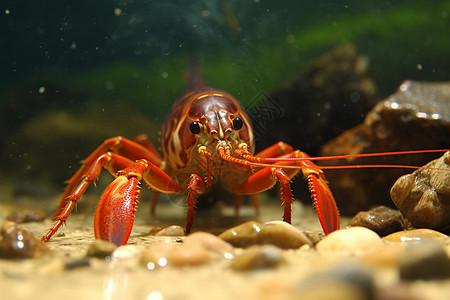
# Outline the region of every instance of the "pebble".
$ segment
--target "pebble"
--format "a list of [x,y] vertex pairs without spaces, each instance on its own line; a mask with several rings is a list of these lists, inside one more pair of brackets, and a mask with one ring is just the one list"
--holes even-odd
[[261,245],[270,244],[285,249],[296,249],[306,244],[312,246],[316,243],[304,232],[295,228],[292,225],[282,221],[274,221],[261,224],[257,222],[251,221],[232,228],[219,235],[220,238],[230,243],[235,247],[245,248],[254,245]]
[[373,231],[364,227],[350,227],[350,228],[338,230],[333,232],[328,235],[315,246],[318,251],[345,252],[354,253],[368,250],[372,250],[382,246],[383,244],[380,237]]
[[96,239],[95,241],[91,243],[87,251],[86,256],[89,257],[105,258],[106,257],[111,256],[113,252],[117,249],[117,246],[113,243],[105,241],[100,239]]
[[383,238],[384,241],[393,242],[418,242],[424,240],[432,240],[449,241],[450,238],[446,235],[437,231],[431,229],[427,229],[423,228],[424,229],[418,229],[401,231],[393,233]]
[[259,243],[259,234],[261,230],[261,223],[254,221],[249,221],[242,224],[229,229],[219,235],[219,239],[220,238],[229,243],[235,247],[245,248],[253,245]]
[[0,242],[0,257],[7,258],[36,258],[41,257],[50,253],[50,251],[45,244],[35,237],[34,237],[32,233],[26,230],[20,228],[13,222],[8,222],[3,225],[0,233],[1,237]]
[[294,299],[314,300],[317,299],[341,299],[364,300],[374,299],[374,283],[373,276],[370,271],[351,262],[345,262],[323,272],[315,274],[303,280],[299,285],[295,287],[292,294],[296,296],[291,298]]
[[417,280],[422,279],[426,280],[437,279],[450,279],[450,258],[446,252],[442,244],[434,240],[422,240],[422,241],[412,244],[406,246],[403,253],[400,258],[399,263],[399,271],[401,279],[412,280]]
[[228,243],[214,235],[206,232],[196,232],[184,238],[182,243],[178,244],[174,244],[173,241],[165,240],[167,241],[151,247],[141,256],[141,263],[145,265],[148,269],[152,270],[156,268],[168,266],[174,266],[178,267],[185,266],[195,266],[207,264],[211,262],[213,258],[213,254],[217,257],[228,259],[232,259],[234,256],[234,248]]
[[305,244],[313,246],[313,242],[309,238],[303,231],[297,229],[293,226],[283,221],[272,221],[262,224],[260,235],[260,244],[272,244],[283,249],[295,249],[300,247]]
[[7,216],[7,220],[14,222],[18,224],[29,222],[37,221],[41,221],[45,219],[47,216],[45,212],[44,211],[30,208],[24,208],[22,209],[16,210],[12,212]]
[[192,244],[187,246],[175,247],[168,253],[168,264],[172,266],[178,266],[176,267],[187,266],[195,266],[207,264],[211,261],[211,258],[208,251],[203,247],[199,245]]
[[170,225],[172,226],[165,227],[161,227],[157,226],[152,228],[150,231],[150,235],[159,236],[171,236],[176,237],[181,236],[185,236],[185,230],[181,226],[175,225]]
[[141,256],[141,251],[138,246],[134,245],[125,245],[123,246],[117,247],[117,249],[112,252],[111,257],[111,265],[114,269],[116,267],[127,268],[133,268],[138,265],[139,265],[139,261]]
[[216,236],[210,233],[204,232],[195,232],[184,239],[183,244],[186,247],[197,245],[207,250],[220,255],[226,258],[232,258],[234,254],[234,249],[232,245],[228,243]]
[[278,266],[284,261],[281,250],[279,248],[272,245],[256,245],[246,249],[243,253],[235,258],[230,264],[230,268],[236,271],[247,271],[263,269],[272,269]]
[[362,211],[355,215],[350,221],[349,226],[360,226],[368,228],[376,232],[379,236],[384,236],[407,228],[407,222],[402,215],[400,211],[384,206],[378,206],[368,211]]

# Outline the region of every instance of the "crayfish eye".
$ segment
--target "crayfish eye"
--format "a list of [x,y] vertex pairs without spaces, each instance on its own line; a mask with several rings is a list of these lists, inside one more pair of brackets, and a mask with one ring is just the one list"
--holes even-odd
[[197,122],[195,121],[190,124],[190,130],[193,134],[197,134],[200,133],[200,124]]
[[238,130],[242,128],[243,126],[243,122],[239,117],[235,117],[237,118],[234,118],[232,122],[233,122],[233,128],[236,130]]

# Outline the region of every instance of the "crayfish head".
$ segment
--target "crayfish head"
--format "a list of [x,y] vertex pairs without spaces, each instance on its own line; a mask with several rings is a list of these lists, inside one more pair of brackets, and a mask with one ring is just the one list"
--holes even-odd
[[169,117],[166,125],[163,129],[162,136],[163,137],[162,146],[165,159],[169,165],[176,169],[182,169],[196,162],[193,158],[199,147],[205,146],[212,154],[217,153],[217,143],[224,140],[232,150],[236,149],[239,144],[244,143],[248,145],[249,151],[253,153],[254,146],[252,125],[248,116],[239,101],[229,94],[219,90],[206,88],[203,90],[187,94],[178,101],[174,107],[174,111]]

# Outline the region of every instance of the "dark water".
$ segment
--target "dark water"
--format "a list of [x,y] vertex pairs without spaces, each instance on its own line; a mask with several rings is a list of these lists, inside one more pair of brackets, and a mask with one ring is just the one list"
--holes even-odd
[[[370,63],[370,73],[377,87],[376,100],[388,95],[405,79],[440,81],[450,79],[450,1],[333,1],[243,1],[233,0],[211,1],[141,1],[82,0],[78,1],[2,1],[0,15],[0,80],[0,172],[2,177],[20,177],[22,189],[36,181],[58,185],[68,178],[78,166],[78,162],[107,137],[121,134],[129,136],[145,132],[156,142],[160,126],[172,103],[187,87],[182,75],[189,59],[195,55],[206,82],[213,86],[230,92],[247,105],[260,95],[270,94],[307,67],[323,54],[342,43],[354,43],[357,52],[367,57]],[[292,128],[300,134],[303,128]],[[284,121],[279,117],[274,123]]]

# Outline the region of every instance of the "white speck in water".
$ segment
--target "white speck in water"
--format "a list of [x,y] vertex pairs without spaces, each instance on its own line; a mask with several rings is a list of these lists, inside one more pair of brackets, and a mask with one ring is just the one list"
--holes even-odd
[[421,64],[417,64],[416,67],[418,71],[419,69],[419,71],[423,69],[423,66]]
[[39,94],[43,94],[45,91],[45,87],[41,86],[40,88],[39,86],[38,92]]
[[122,14],[122,10],[120,8],[116,8],[114,11],[114,13],[116,16],[120,16]]
[[161,76],[163,76],[161,77],[165,79],[168,78],[168,73],[166,72],[162,72]]
[[354,92],[352,93],[351,93],[350,97],[351,101],[355,103],[359,101],[361,97],[361,96],[359,92]]
[[10,13],[10,10],[9,9],[5,9],[4,13],[7,15],[11,14]]
[[105,89],[110,90],[114,89],[114,83],[111,81],[106,81],[105,84]]
[[289,44],[291,44],[295,42],[295,40],[296,40],[294,35],[290,34],[289,33],[286,37],[286,42]]

